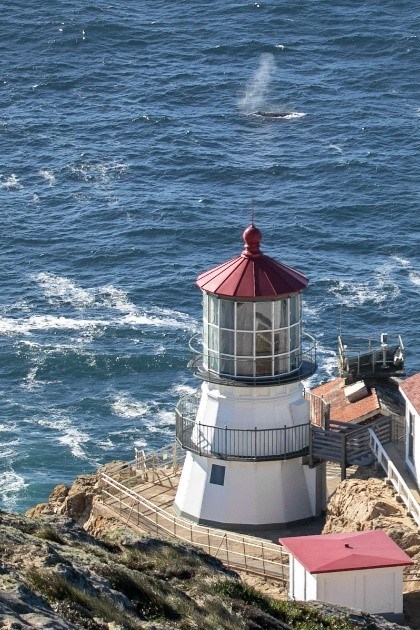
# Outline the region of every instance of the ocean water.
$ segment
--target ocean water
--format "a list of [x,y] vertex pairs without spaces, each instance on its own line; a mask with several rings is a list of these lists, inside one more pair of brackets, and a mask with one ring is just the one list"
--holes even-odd
[[[0,507],[20,511],[46,499],[53,486],[116,458],[133,459],[135,445],[149,449],[162,446],[174,436],[174,403],[200,384],[187,367],[189,338],[200,330],[201,296],[193,281],[200,272],[242,251],[241,231],[250,223],[252,207],[263,236],[264,252],[306,273],[311,281],[305,293],[304,327],[318,340],[319,371],[308,386],[336,375],[336,345],[338,331],[363,335],[401,334],[406,347],[407,374],[420,370],[419,311],[420,269],[419,258],[420,76],[419,11],[415,0],[280,2],[173,0],[108,2],[4,0],[1,24],[0,199],[2,246],[0,252]],[[259,110],[288,112],[284,119],[270,120],[250,115]]]

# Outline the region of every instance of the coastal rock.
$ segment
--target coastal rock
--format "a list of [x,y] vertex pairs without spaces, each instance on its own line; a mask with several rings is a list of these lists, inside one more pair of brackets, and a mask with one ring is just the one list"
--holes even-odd
[[414,531],[414,524],[406,512],[405,506],[395,500],[395,491],[381,479],[371,478],[369,479],[348,479],[340,483],[330,500],[327,507],[327,518],[323,533],[328,533],[346,531],[357,531],[375,529],[405,528]]
[[[62,484],[56,486],[51,493],[47,503],[42,503],[26,511],[26,516],[31,517],[38,517],[42,515],[51,515],[55,514],[69,517],[80,526],[84,526],[91,517],[93,505],[99,497],[101,492],[100,483],[100,476],[102,472],[107,473],[114,473],[117,469],[119,478],[123,478],[125,468],[123,462],[117,461],[105,465],[96,472],[91,474],[84,474],[77,477],[71,486],[67,486]],[[91,520],[89,526],[93,526]]]

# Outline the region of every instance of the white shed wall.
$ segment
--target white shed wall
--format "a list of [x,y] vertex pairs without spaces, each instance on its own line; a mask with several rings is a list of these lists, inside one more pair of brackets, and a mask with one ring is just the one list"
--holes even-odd
[[306,601],[316,600],[348,607],[368,613],[386,613],[401,614],[403,610],[403,567],[388,567],[376,569],[346,571],[311,575],[294,557],[292,576],[293,584],[289,589],[289,596],[295,599]]

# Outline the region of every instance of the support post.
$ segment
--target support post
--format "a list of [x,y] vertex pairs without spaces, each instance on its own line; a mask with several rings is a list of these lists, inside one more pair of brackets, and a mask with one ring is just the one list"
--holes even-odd
[[341,436],[341,481],[345,480],[346,478],[346,454],[347,456],[346,449],[346,434],[344,431]]

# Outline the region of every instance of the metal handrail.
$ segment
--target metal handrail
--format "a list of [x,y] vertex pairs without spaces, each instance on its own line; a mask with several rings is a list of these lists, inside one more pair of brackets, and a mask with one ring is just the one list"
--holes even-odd
[[176,412],[176,437],[179,444],[185,449],[206,457],[212,457],[229,460],[250,460],[254,461],[290,459],[307,455],[309,451],[309,423],[304,423],[296,426],[265,429],[236,429],[225,427],[216,427],[199,423],[184,415],[177,407]]
[[104,504],[118,516],[124,519],[127,526],[139,527],[144,531],[174,538],[181,541],[201,548],[221,560],[229,567],[242,569],[247,572],[272,578],[286,584],[288,577],[288,557],[279,545],[251,536],[237,534],[196,524],[171,514],[122,484],[106,473],[101,473],[102,489]]
[[398,470],[386,452],[377,436],[373,430],[369,428],[370,440],[370,446],[377,460],[381,465],[390,481],[406,506],[408,511],[418,526],[420,526],[420,506],[408,487]]

